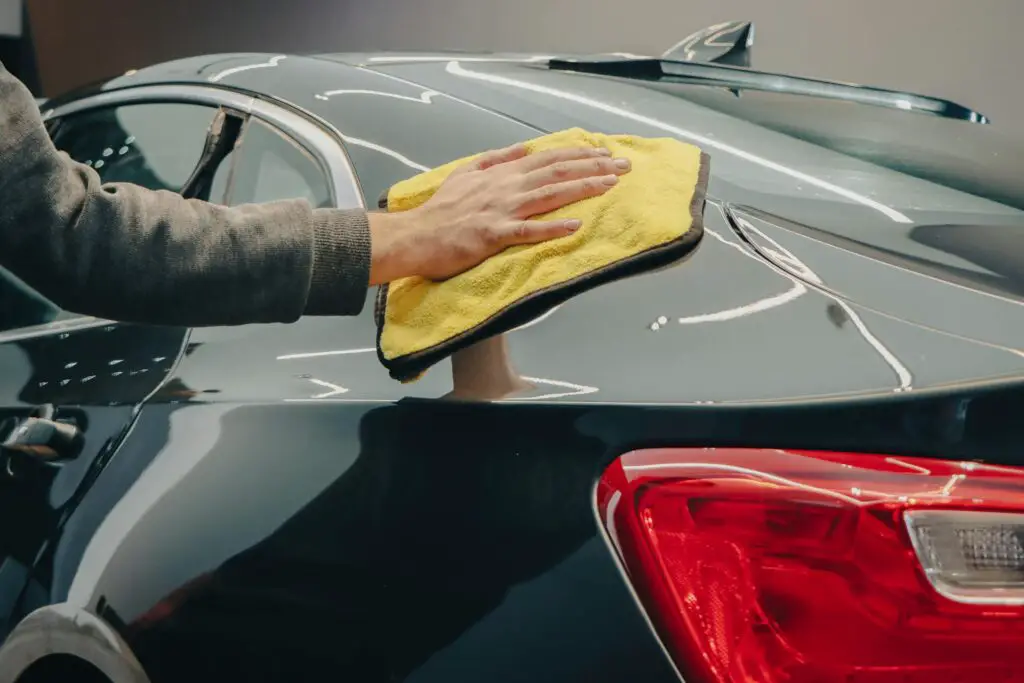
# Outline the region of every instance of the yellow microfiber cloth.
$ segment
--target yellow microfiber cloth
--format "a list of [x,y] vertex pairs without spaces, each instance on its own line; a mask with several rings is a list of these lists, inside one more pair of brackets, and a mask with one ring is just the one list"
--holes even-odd
[[[674,139],[598,134],[572,128],[525,142],[529,154],[560,147],[605,146],[614,157],[627,157],[632,167],[609,192],[537,217],[541,219],[579,218],[583,227],[573,235],[541,243],[511,247],[469,270],[442,282],[415,277],[398,280],[379,288],[376,305],[378,357],[396,380],[415,380],[432,365],[461,348],[521,325],[578,293],[616,279],[665,266],[691,254],[703,236],[703,212],[709,167],[709,157],[696,147]],[[455,168],[474,158],[469,156],[423,173],[392,186],[381,206],[391,212],[410,210],[427,201]]]

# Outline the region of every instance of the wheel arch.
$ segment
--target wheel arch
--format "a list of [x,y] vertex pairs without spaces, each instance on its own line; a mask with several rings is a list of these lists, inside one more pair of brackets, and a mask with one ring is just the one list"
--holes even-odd
[[0,649],[0,683],[16,683],[31,667],[47,658],[57,656],[69,656],[93,666],[113,683],[151,683],[140,664],[118,632],[104,621],[87,610],[65,603],[43,607],[27,615],[11,633]]

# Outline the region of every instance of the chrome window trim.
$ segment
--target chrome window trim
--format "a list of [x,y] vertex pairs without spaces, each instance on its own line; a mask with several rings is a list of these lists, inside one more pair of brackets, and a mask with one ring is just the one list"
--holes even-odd
[[43,111],[42,116],[45,121],[101,107],[116,106],[133,103],[162,102],[174,102],[204,104],[216,106],[225,105],[250,113],[255,98],[237,92],[202,86],[182,85],[155,85],[108,91],[89,96]]
[[111,325],[119,324],[114,321],[88,316],[79,316],[31,326],[17,328],[7,331],[0,332],[0,344],[9,343],[53,335],[61,333],[67,333]]
[[336,130],[313,115],[304,116],[274,103],[228,89],[202,85],[167,84],[142,86],[100,93],[42,112],[44,121],[100,107],[162,102],[190,103],[229,107],[251,115],[278,128],[302,144],[314,155],[328,173],[335,204],[340,208],[366,208],[352,164]]
[[[96,94],[41,112],[44,122],[72,114],[102,107],[149,103],[189,103],[229,107],[253,116],[286,133],[314,155],[328,174],[334,201],[339,208],[365,208],[361,190],[346,151],[335,128],[315,117],[307,118],[276,104],[228,89],[199,85],[168,84],[135,87]],[[0,344],[94,328],[117,323],[113,321],[87,316],[82,316],[29,327],[16,328],[8,331],[0,331]]]

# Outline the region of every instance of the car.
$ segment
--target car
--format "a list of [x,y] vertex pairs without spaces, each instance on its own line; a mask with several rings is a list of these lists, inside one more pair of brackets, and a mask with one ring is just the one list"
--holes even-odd
[[372,296],[359,317],[192,329],[124,324],[66,313],[3,272],[0,320],[1,511],[0,681],[110,683],[201,681],[565,681],[665,683],[1024,680],[1018,654],[1024,640],[1024,188],[1020,143],[974,108],[939,98],[755,70],[750,64],[753,26],[742,22],[712,26],[658,56],[374,52],[300,56],[255,53],[196,56],[133,71],[42,104],[54,144],[110,181],[128,181],[229,205],[304,196],[313,206],[374,207],[393,183],[454,159],[567,128],[678,139],[700,146],[712,159],[702,243],[689,261],[593,288],[400,384],[376,357]]

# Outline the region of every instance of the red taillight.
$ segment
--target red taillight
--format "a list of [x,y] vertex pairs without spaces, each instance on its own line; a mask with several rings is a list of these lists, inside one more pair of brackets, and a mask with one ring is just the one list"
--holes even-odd
[[610,539],[647,611],[688,683],[989,683],[1024,680],[1024,469],[939,460],[868,455],[741,449],[660,449],[626,453],[604,473],[598,491],[598,505]]

